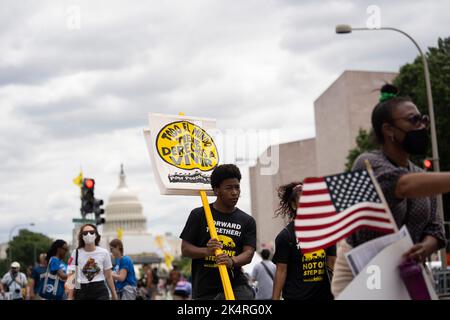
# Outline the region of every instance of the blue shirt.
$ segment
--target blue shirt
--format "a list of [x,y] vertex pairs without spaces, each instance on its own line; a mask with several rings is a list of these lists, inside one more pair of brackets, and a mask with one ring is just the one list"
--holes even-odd
[[[60,270],[61,270],[65,273],[67,273],[67,266],[64,262],[63,260],[56,258],[58,257],[53,256],[50,260],[49,271],[51,274],[55,274]],[[58,291],[59,293],[61,289],[62,292],[64,292],[64,288],[65,282],[61,278],[58,283]]]
[[32,272],[32,277],[34,281],[34,287],[33,289],[35,294],[39,293],[38,292],[39,287],[39,283],[41,280],[40,275],[46,272],[46,267],[40,266],[40,265],[36,267],[35,267]]
[[127,271],[127,275],[126,279],[122,282],[118,281],[116,281],[116,287],[118,291],[122,290],[126,285],[130,285],[136,288],[137,282],[135,274],[134,267],[132,260],[127,256],[124,256],[120,259],[116,259],[115,264],[113,270],[115,273],[119,274],[120,270],[126,269],[125,270]]

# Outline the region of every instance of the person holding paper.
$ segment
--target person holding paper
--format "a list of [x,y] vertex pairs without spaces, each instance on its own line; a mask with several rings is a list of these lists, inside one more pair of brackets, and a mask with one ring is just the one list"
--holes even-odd
[[[217,264],[227,265],[234,294],[237,300],[249,300],[254,299],[255,295],[240,267],[251,262],[256,246],[256,224],[254,218],[236,207],[240,194],[240,185],[241,175],[238,167],[232,164],[224,164],[215,168],[211,175],[211,185],[216,196],[216,202],[209,204],[218,234],[218,239],[211,240],[203,207],[197,208],[192,211],[180,236],[182,243],[181,247],[182,255],[192,259],[192,299],[210,300],[215,299],[224,299],[223,288]],[[215,251],[219,248],[223,250],[223,254],[215,256]]]
[[[404,254],[404,258],[421,263],[434,252],[445,246],[445,240],[443,223],[437,212],[437,204],[435,196],[442,193],[450,192],[450,172],[427,173],[410,161],[410,155],[425,155],[428,148],[428,128],[429,120],[428,116],[420,114],[415,104],[407,97],[398,97],[398,90],[394,85],[387,84],[382,87],[380,100],[373,110],[371,119],[373,133],[379,146],[378,150],[361,154],[354,162],[352,170],[365,169],[365,160],[369,161],[395,221],[398,227],[406,225],[414,243],[413,247]],[[352,248],[384,234],[362,228],[338,244],[338,254],[332,286],[332,291],[335,297],[340,293],[353,278],[352,274],[343,254]]]

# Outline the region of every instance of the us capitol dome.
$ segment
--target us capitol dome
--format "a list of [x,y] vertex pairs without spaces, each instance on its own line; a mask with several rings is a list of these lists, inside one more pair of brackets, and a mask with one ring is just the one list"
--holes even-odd
[[133,234],[146,233],[146,219],[143,213],[143,208],[135,192],[131,191],[126,184],[126,176],[124,172],[124,168],[122,163],[119,178],[119,184],[117,188],[110,196],[105,209],[105,219],[106,221],[103,230],[103,234],[116,234],[118,229],[121,228],[124,234]]

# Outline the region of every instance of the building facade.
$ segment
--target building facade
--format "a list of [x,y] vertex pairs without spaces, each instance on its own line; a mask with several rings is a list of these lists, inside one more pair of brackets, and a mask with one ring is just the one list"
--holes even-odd
[[348,151],[356,146],[355,140],[360,129],[368,130],[371,126],[370,121],[371,113],[378,100],[380,87],[387,82],[392,82],[397,73],[389,72],[345,71],[318,97],[314,103],[316,138],[296,141],[279,145],[279,159],[280,163],[278,172],[273,175],[262,175],[260,162],[249,169],[252,214],[257,224],[257,249],[259,250],[263,247],[272,247],[276,236],[288,222],[280,218],[274,218],[274,212],[278,205],[277,188],[281,185],[294,181],[302,181],[305,177],[326,175],[344,172]]

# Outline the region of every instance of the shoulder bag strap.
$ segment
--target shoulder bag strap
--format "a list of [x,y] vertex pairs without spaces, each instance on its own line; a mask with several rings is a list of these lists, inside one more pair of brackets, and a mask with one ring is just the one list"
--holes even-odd
[[269,269],[264,263],[263,260],[261,263],[269,276],[270,276],[271,279],[274,280],[274,276]]

